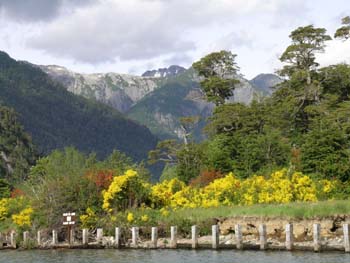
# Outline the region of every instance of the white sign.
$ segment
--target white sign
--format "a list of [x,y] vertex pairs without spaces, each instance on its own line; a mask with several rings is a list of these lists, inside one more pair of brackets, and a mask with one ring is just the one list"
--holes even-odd
[[74,221],[76,213],[72,212],[74,213],[70,213],[70,212],[68,213],[63,213],[64,220],[63,221],[63,225],[74,225],[75,223],[75,221]]
[[72,213],[63,213],[64,218],[65,217],[70,216],[74,216],[77,214],[74,212]]

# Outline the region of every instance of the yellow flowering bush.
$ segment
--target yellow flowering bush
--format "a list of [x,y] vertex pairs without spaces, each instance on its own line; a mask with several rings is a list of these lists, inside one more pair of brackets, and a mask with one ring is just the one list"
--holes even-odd
[[241,184],[241,188],[240,197],[238,203],[241,204],[246,205],[250,205],[258,203],[259,199],[259,193],[261,193],[263,185],[265,184],[265,180],[264,177],[255,175],[245,180],[242,180]]
[[299,172],[297,172],[292,175],[292,179],[291,179],[293,186],[293,192],[295,200],[296,201],[317,201],[317,198],[316,185],[311,179],[311,178]]
[[32,219],[34,211],[27,199],[22,196],[14,198],[6,198],[0,199],[0,218],[1,226],[5,229],[22,228],[29,228],[32,223]]
[[320,183],[322,187],[322,192],[326,194],[327,194],[334,190],[335,188],[335,184],[328,180],[321,180]]
[[[291,174],[288,173],[287,169],[283,169],[273,173],[267,177],[255,175],[246,179],[238,179],[231,172],[223,178],[216,179],[208,185],[202,188],[198,188],[184,185],[183,182],[174,179],[157,184],[152,187],[152,200],[158,204],[158,206],[169,207],[173,209],[181,208],[210,207],[214,207],[222,205],[247,205],[277,203],[287,203],[295,201],[315,201],[319,198],[324,198],[325,194],[328,194],[327,198],[329,198],[330,194],[335,187],[335,183],[328,180],[314,181],[310,177],[298,172]],[[174,185],[178,185],[174,192]]]
[[8,215],[8,198],[4,198],[0,200],[0,221],[1,221],[5,220]]
[[96,226],[98,219],[98,218],[95,212],[92,208],[88,207],[86,210],[86,214],[81,215],[80,218],[81,223],[83,228],[92,228]]
[[142,223],[143,222],[147,222],[149,219],[148,215],[142,215],[141,218]]
[[176,178],[169,180],[165,180],[162,182],[153,186],[151,190],[151,197],[152,203],[156,205],[157,206],[169,206],[171,202],[171,197],[176,193],[184,189],[186,185],[185,184],[185,183],[180,180]]
[[168,209],[163,207],[163,208],[160,209],[161,215],[164,217],[168,217],[170,213]]
[[149,198],[149,191],[150,185],[138,176],[137,172],[133,170],[127,170],[124,175],[119,176],[115,176],[112,181],[107,190],[102,192],[103,197],[103,201],[102,208],[106,211],[110,213],[119,209],[124,209],[128,208],[135,207],[142,203],[143,199]]
[[212,182],[203,189],[202,204],[203,207],[208,207],[217,206],[221,204],[224,205],[230,205],[235,203],[237,198],[238,198],[239,190],[241,186],[241,182],[232,174],[234,173],[230,173],[223,178],[217,179]]
[[130,213],[130,211],[127,215],[127,221],[130,223],[134,221],[134,217],[133,213]]
[[[198,202],[199,197],[199,189],[196,189],[189,186],[185,186],[182,190],[175,193],[171,198],[170,202],[170,206],[174,208],[178,207],[191,208],[199,207],[202,203]],[[196,200],[197,202],[195,202],[195,198]]]
[[30,207],[28,207],[24,209],[18,214],[14,214],[12,215],[12,219],[15,224],[20,227],[29,226],[31,225],[31,217],[33,213],[33,209]]

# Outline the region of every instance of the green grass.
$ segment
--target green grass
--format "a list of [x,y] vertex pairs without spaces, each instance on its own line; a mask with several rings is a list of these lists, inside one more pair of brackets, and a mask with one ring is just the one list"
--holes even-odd
[[279,204],[270,204],[268,205],[264,204],[260,205],[244,206],[205,208],[185,209],[172,212],[167,219],[172,221],[175,217],[186,218],[196,221],[203,221],[208,219],[225,217],[246,216],[269,217],[277,217],[301,219],[308,219],[318,217],[324,217],[341,214],[346,214],[350,215],[350,200],[334,200],[330,201],[323,201],[312,203],[301,203]]

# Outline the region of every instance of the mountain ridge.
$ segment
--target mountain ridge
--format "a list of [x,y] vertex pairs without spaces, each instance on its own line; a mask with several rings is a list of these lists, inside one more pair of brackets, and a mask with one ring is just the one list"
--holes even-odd
[[[142,76],[114,73],[95,73],[91,74],[77,73],[69,70],[63,67],[50,65],[52,66],[38,66],[53,79],[61,83],[71,92],[106,104],[116,109],[125,114],[130,118],[146,126],[156,135],[161,138],[182,138],[183,134],[179,122],[180,117],[191,115],[198,115],[204,119],[210,116],[214,107],[212,103],[207,102],[204,94],[199,87],[199,79],[195,72],[192,68],[186,69],[182,67],[174,65],[167,68],[150,70],[146,71]],[[227,102],[239,102],[248,104],[254,99],[260,99],[265,96],[270,96],[273,92],[268,86],[266,76],[264,81],[254,83],[246,79],[241,75],[234,76],[239,79],[240,83],[234,91],[234,95]],[[168,105],[173,105],[172,100],[177,101],[179,109],[183,109],[182,113],[177,110],[173,106],[173,112],[168,110],[162,102],[166,100]],[[176,90],[176,86],[180,89],[186,88],[187,94]],[[172,74],[166,74],[161,77],[161,72],[166,72],[171,70]],[[157,92],[163,88],[169,93]],[[265,86],[259,88],[259,83],[263,83]],[[180,98],[176,97],[177,94]]]
[[182,73],[187,69],[183,67],[176,65],[172,65],[166,68],[161,68],[152,70],[148,70],[141,75],[143,77],[162,77],[160,78],[175,76]]

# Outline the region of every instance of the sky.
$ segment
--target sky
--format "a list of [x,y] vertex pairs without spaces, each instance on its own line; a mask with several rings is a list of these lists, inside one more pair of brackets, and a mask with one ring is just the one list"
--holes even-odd
[[[273,73],[282,66],[278,59],[290,42],[289,33],[298,27],[312,24],[316,27],[324,27],[331,36],[340,25],[341,18],[350,15],[350,0],[179,0],[0,0],[0,50],[4,51],[17,60],[25,60],[35,64],[64,66],[74,71],[86,73],[105,72],[114,72],[140,75],[146,70],[167,67],[174,64],[189,67],[195,61],[211,52],[228,49],[237,55],[236,61],[242,74],[249,79],[261,73]],[[350,41],[332,40],[327,43],[326,51],[322,54],[318,54],[318,60],[322,66],[344,62],[350,63]]]

